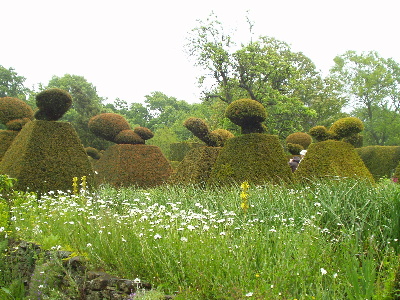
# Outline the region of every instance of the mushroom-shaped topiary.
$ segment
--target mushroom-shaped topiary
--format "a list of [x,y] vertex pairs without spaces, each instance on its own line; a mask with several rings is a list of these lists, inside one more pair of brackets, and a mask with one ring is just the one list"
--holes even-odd
[[300,155],[300,152],[305,149],[304,148],[303,146],[299,144],[287,143],[287,148],[288,152],[292,154],[293,155]]
[[133,131],[138,135],[144,140],[148,140],[155,136],[154,135],[153,132],[149,129],[145,127],[135,127]]
[[300,151],[304,149],[307,149],[309,145],[310,145],[312,141],[312,137],[308,134],[304,132],[296,132],[287,136],[286,141],[287,144],[296,144],[301,145],[303,149],[300,149]]
[[134,130],[128,129],[130,130],[123,130],[115,137],[114,142],[118,144],[145,144],[145,140],[138,135]]
[[[32,109],[28,104],[21,100],[17,98],[9,97],[0,98],[0,122],[5,125],[6,125],[9,130],[20,130],[22,126],[27,122],[33,119],[34,113]],[[21,126],[17,126],[16,123],[20,123]],[[12,122],[17,119],[19,121]]]
[[265,107],[257,101],[250,99],[241,99],[233,102],[228,106],[225,112],[225,116],[231,120],[235,124],[240,126],[243,134],[252,133],[265,133],[265,128],[261,123],[266,120],[267,114]]
[[309,130],[309,134],[318,142],[324,141],[332,138],[332,135],[325,126],[315,126]]
[[35,113],[35,119],[40,120],[55,121],[61,118],[68,110],[72,104],[72,98],[70,94],[66,91],[58,88],[50,88],[52,89],[45,90],[36,95],[36,104],[38,109]]
[[109,141],[114,142],[116,137],[121,131],[126,130],[130,130],[130,126],[126,119],[121,115],[114,113],[103,113],[92,117],[89,121],[88,126],[91,131],[96,135],[105,139]]
[[334,133],[337,138],[338,139],[342,139],[360,133],[364,128],[363,122],[359,119],[355,117],[345,117],[347,118],[342,118],[333,123],[334,124],[330,127],[330,131]]
[[233,136],[229,131],[220,129],[215,130],[211,132],[205,121],[199,118],[190,117],[185,121],[183,125],[197,137],[204,142],[207,146],[216,147],[221,147],[227,139]]

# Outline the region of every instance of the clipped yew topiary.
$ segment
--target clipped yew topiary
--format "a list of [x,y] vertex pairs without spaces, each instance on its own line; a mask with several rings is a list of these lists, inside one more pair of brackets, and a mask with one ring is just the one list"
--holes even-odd
[[114,185],[116,187],[126,186],[151,187],[159,185],[166,182],[172,172],[172,168],[169,162],[162,153],[159,147],[150,145],[145,145],[145,141],[153,137],[153,133],[150,129],[143,127],[137,127],[132,130],[129,124],[122,115],[111,113],[106,113],[92,117],[89,122],[89,127],[92,132],[101,137],[117,144],[109,147],[95,165],[96,174],[96,183],[101,184],[106,183]]
[[372,174],[376,181],[383,178],[392,178],[396,168],[400,161],[400,146],[368,146],[366,147],[357,148],[356,150],[366,166]]
[[295,132],[286,137],[286,143],[289,144],[293,144],[302,145],[300,146],[304,149],[299,150],[307,149],[308,147],[312,142],[312,137],[308,134],[304,132]]
[[16,190],[27,190],[42,193],[59,190],[64,191],[72,190],[72,181],[73,177],[81,178],[86,175],[88,187],[93,186],[93,171],[86,152],[76,132],[70,123],[38,120],[34,120],[25,125],[15,139],[5,154],[0,164],[0,173],[5,174],[17,179],[15,186]]
[[324,141],[332,138],[332,135],[325,126],[315,126],[309,130],[309,135],[311,136],[318,142]]
[[320,142],[311,144],[307,150],[307,153],[294,173],[295,179],[299,181],[307,181],[318,179],[336,179],[351,178],[355,179],[366,180],[370,182],[374,182],[374,178],[364,163],[351,144],[342,141],[330,140]]
[[35,113],[35,119],[40,120],[54,121],[58,120],[68,111],[72,104],[72,98],[70,94],[66,91],[58,88],[52,88],[43,91],[36,95],[36,104],[38,109]]
[[333,123],[331,127],[330,126],[330,131],[333,132],[337,139],[339,140],[353,136],[361,132],[364,128],[363,122],[359,119],[355,117],[345,117],[347,118],[342,118]]
[[277,136],[258,133],[251,133],[229,139],[221,150],[211,172],[208,183],[212,185],[229,184],[240,183],[246,181],[256,184],[292,182],[293,176],[289,167],[287,158]]
[[101,155],[98,149],[97,149],[93,147],[87,147],[85,148],[84,148],[88,156],[96,160],[100,159]]
[[265,128],[262,123],[266,120],[267,115],[265,107],[257,101],[250,99],[241,99],[233,102],[226,108],[225,116],[231,120],[235,124],[241,127],[242,134],[253,133],[261,133],[265,132]]
[[169,158],[171,161],[175,161],[179,162],[182,161],[187,153],[194,148],[201,147],[205,146],[204,145],[203,143],[187,142],[177,142],[179,143],[174,143],[170,144],[170,154]]
[[288,152],[293,155],[300,155],[300,152],[305,149],[304,148],[303,146],[299,144],[287,143],[286,147],[287,147]]
[[114,142],[116,137],[121,131],[126,130],[131,130],[130,126],[126,119],[121,115],[114,113],[103,113],[92,117],[89,121],[88,126],[91,131],[96,135],[109,141]]

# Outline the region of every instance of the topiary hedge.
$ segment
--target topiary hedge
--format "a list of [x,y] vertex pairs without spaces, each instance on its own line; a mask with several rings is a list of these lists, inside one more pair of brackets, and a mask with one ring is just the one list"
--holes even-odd
[[322,142],[314,143],[310,145],[305,156],[300,163],[294,175],[296,180],[301,181],[305,181],[317,179],[347,178],[351,178],[367,180],[370,182],[374,182],[373,176],[365,165],[363,161],[357,153],[352,145],[342,141],[328,140]]
[[121,115],[114,113],[103,113],[92,117],[89,121],[88,126],[91,131],[96,135],[103,138],[108,141],[115,142],[115,138],[121,131],[126,130],[130,130],[130,126],[127,120]]
[[277,136],[257,133],[251,133],[229,139],[221,150],[219,155],[210,174],[208,183],[212,185],[240,183],[247,181],[255,184],[274,183],[291,182],[293,178],[292,173],[288,164],[287,158]]
[[6,174],[17,179],[15,186],[16,190],[28,190],[41,193],[45,192],[58,190],[65,191],[72,189],[72,178],[76,177],[80,178],[86,175],[88,186],[93,185],[93,171],[86,152],[76,132],[70,123],[38,120],[34,120],[26,124],[15,139],[5,154],[0,164],[0,174]]
[[262,123],[266,120],[267,114],[265,107],[257,101],[250,99],[239,99],[229,104],[225,112],[225,116],[231,120],[235,124],[241,127],[242,134],[253,133],[262,133],[266,131]]
[[17,98],[9,97],[0,98],[0,123],[5,125],[11,121],[20,119],[24,119],[33,120],[34,113],[31,107],[25,102]]
[[[285,140],[287,144],[294,144],[301,145],[303,149],[307,149],[308,147],[312,142],[312,137],[308,134],[304,132],[295,132],[286,137],[286,140]],[[301,148],[300,152],[302,150]]]
[[159,147],[151,145],[135,144],[117,144],[109,147],[95,165],[96,174],[96,184],[108,183],[116,187],[127,186],[136,186],[144,188],[156,186],[165,183],[168,179],[172,172],[172,167],[162,153]]
[[203,146],[191,149],[185,156],[176,169],[170,178],[169,183],[176,184],[196,184],[205,185],[208,180],[213,166],[219,154],[221,147],[215,147]]
[[0,130],[0,161],[1,161],[4,155],[15,138],[18,134],[19,133],[18,131],[8,130]]
[[400,146],[368,146],[355,149],[373,176],[376,181],[382,178],[392,178],[396,168],[400,161]]
[[40,120],[55,121],[60,119],[69,109],[72,105],[72,98],[70,94],[66,91],[58,88],[51,88],[41,92],[36,95],[36,104],[38,109],[35,113],[35,119]]
[[180,142],[178,143],[174,143],[170,144],[170,155],[169,159],[172,161],[179,161],[179,162],[183,160],[185,156],[191,149],[204,146],[205,145],[201,143],[187,142]]

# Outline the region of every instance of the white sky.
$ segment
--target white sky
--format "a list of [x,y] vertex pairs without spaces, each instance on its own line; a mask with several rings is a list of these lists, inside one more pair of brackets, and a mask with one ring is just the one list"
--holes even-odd
[[[47,84],[53,75],[62,77],[66,73],[84,77],[97,88],[98,94],[112,102],[118,97],[129,102],[143,102],[144,96],[154,91],[160,91],[166,94],[191,103],[198,102],[200,94],[196,79],[199,74],[184,51],[184,45],[191,29],[198,25],[197,19],[205,20],[213,10],[227,29],[232,28],[247,32],[246,10],[254,24],[255,37],[262,35],[274,37],[291,45],[293,51],[301,51],[315,63],[318,69],[327,72],[333,65],[333,58],[348,50],[363,51],[377,51],[384,58],[391,57],[400,63],[400,0],[394,0],[244,0],[240,1],[224,0],[145,0],[141,1],[129,0],[0,0],[1,26],[0,65],[7,68],[13,67],[18,74],[25,77],[28,88],[39,83]],[[239,35],[235,40],[245,42]]]

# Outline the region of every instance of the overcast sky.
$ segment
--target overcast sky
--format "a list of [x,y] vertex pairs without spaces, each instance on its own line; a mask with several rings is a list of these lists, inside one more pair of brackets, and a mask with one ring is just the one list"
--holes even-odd
[[28,88],[39,83],[47,84],[53,75],[60,76],[70,74],[82,76],[97,88],[98,94],[111,102],[117,97],[128,102],[142,102],[145,96],[154,91],[160,91],[166,94],[191,103],[198,102],[200,95],[196,79],[199,74],[183,49],[189,32],[198,25],[197,19],[205,20],[213,10],[226,28],[238,28],[238,34],[235,41],[246,42],[248,37],[239,35],[247,30],[246,11],[253,22],[256,37],[261,35],[274,37],[291,45],[293,51],[301,51],[313,61],[320,70],[326,73],[333,64],[333,58],[349,50],[362,51],[376,51],[384,58],[392,58],[400,63],[400,0],[394,0],[273,0],[247,0],[243,1],[221,0],[146,0],[142,1],[128,0],[61,0],[0,0],[1,26],[0,65],[7,68],[13,67],[18,75],[25,76]]

